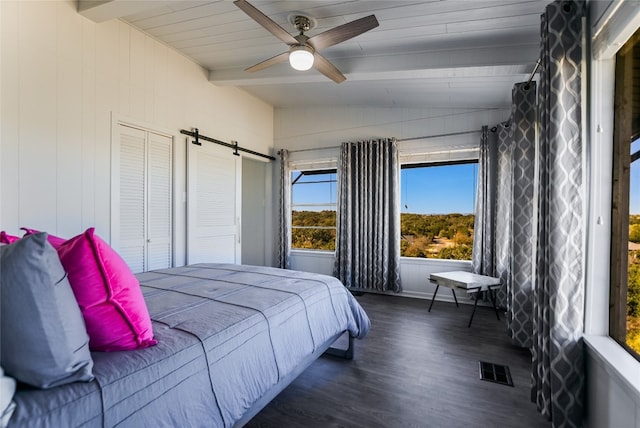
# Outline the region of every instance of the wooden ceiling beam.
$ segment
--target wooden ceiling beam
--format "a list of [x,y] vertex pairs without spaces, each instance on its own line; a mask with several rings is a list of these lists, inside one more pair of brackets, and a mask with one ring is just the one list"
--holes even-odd
[[78,0],[78,13],[87,18],[97,23],[109,21],[108,20],[120,18],[154,8],[162,5],[163,1],[149,0],[142,1],[140,0]]
[[[413,79],[417,78],[432,79],[448,79],[452,80],[482,76],[509,76],[531,73],[539,56],[539,45],[510,46],[462,50],[417,53],[351,58],[334,58],[330,60],[352,81]],[[235,69],[209,71],[209,81],[220,86],[245,86],[275,84],[323,82],[327,79],[313,70],[306,72],[298,72],[291,69],[286,63],[255,73],[250,73]]]

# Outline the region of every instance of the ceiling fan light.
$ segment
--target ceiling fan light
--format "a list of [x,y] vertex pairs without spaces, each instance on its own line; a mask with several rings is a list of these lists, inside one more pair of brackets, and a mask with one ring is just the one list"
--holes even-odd
[[308,70],[313,66],[314,58],[313,52],[311,48],[307,46],[302,45],[300,46],[296,46],[291,49],[289,55],[289,60],[291,67],[295,69],[300,71],[304,71]]

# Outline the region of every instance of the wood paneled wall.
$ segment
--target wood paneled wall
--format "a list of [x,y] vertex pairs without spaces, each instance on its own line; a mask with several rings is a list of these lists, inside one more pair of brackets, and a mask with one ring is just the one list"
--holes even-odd
[[[357,141],[375,138],[394,137],[401,140],[426,136],[469,131],[479,131],[483,125],[492,126],[509,118],[510,109],[436,108],[384,108],[363,106],[341,107],[310,107],[304,108],[276,108],[275,113],[275,147],[292,150],[309,149],[336,146],[345,141]],[[471,137],[479,141],[479,137],[476,135]]]
[[[174,173],[176,179],[174,188],[177,213],[175,220],[176,248],[184,248],[185,224],[183,193],[185,189],[185,139],[178,130],[198,127],[201,133],[225,141],[236,140],[243,146],[261,152],[270,152],[273,146],[273,108],[241,90],[229,87],[216,87],[207,81],[207,71],[178,53],[121,21],[115,20],[97,24],[76,13],[76,1],[0,1],[1,103],[0,158],[0,229],[16,234],[21,226],[37,228],[62,236],[72,236],[94,225],[98,234],[110,239],[110,157],[112,116],[175,134]],[[177,254],[177,264],[185,254]]]

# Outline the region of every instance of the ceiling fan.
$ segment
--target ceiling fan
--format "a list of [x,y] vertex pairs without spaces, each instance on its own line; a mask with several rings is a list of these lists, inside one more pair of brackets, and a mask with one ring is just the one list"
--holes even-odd
[[252,72],[258,71],[289,59],[291,66],[298,70],[307,70],[312,67],[338,84],[347,79],[334,65],[321,55],[318,51],[350,39],[357,36],[378,26],[378,21],[374,15],[367,16],[336,27],[311,37],[307,36],[303,33],[311,28],[312,20],[308,17],[299,14],[293,18],[293,24],[300,34],[294,37],[285,30],[278,24],[265,15],[245,0],[235,0],[234,4],[260,25],[289,46],[289,50],[245,69],[245,71]]

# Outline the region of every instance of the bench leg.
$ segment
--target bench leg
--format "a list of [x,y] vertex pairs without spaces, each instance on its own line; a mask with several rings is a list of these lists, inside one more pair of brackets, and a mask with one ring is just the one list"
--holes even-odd
[[459,307],[456,294],[455,291],[456,290],[452,288],[451,290],[453,294],[454,299],[456,304],[456,307]]
[[497,295],[493,294],[498,292],[490,289],[489,288],[489,292],[493,306],[494,309],[496,314],[497,319],[500,320],[499,313],[496,303],[496,296]]
[[432,298],[428,311],[429,312],[430,312],[435,299],[437,293],[439,288],[439,284],[437,284],[436,287],[435,291]]
[[476,293],[476,297],[474,301],[474,305],[470,319],[468,324],[468,328],[470,327],[476,310],[478,300],[481,293],[479,289]]

